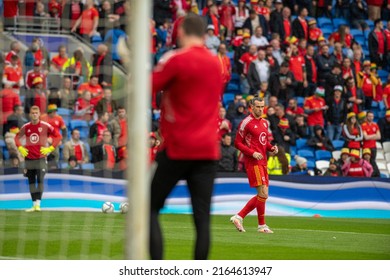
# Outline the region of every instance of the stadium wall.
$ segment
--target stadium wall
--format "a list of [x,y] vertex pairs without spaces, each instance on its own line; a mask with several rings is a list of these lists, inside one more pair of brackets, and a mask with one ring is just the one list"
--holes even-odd
[[[326,217],[375,218],[383,218],[390,219],[390,181],[386,179],[367,179],[357,180],[352,178],[338,177],[282,176],[270,176],[270,196],[267,203],[266,213],[270,215],[293,216],[308,216],[319,215]],[[60,174],[50,173],[45,176],[45,191],[42,203],[43,210],[80,211],[100,211],[101,206],[104,201],[112,201],[117,211],[121,202],[126,201],[125,180],[121,179],[109,179],[96,172],[84,176],[80,170],[79,174]],[[212,209],[212,214],[234,214],[256,193],[254,188],[249,188],[245,174],[240,173],[236,174],[228,173],[219,174],[215,184]],[[29,190],[26,178],[20,174],[0,175],[0,209],[19,210],[27,208],[31,206]],[[179,182],[178,186],[170,196],[164,209],[163,213],[191,213],[189,196],[184,182]],[[120,173],[113,177],[121,177]]]

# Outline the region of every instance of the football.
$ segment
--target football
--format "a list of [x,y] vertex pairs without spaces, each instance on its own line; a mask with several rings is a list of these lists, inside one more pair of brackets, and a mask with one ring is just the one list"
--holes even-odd
[[102,212],[105,213],[113,213],[114,211],[114,205],[110,202],[105,202],[102,206]]
[[120,211],[122,214],[126,214],[128,212],[129,204],[126,202],[124,202],[120,204]]

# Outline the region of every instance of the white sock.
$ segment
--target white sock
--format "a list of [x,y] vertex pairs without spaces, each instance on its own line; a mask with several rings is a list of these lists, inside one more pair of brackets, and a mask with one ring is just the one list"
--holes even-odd
[[40,202],[42,202],[40,200],[36,200],[36,205],[39,206],[40,206]]
[[35,201],[33,201],[33,206],[36,206],[37,204],[37,202]]

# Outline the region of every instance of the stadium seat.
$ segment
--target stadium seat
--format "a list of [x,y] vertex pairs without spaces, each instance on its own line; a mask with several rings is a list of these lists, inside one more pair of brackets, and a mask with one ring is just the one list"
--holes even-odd
[[290,153],[291,157],[294,157],[296,154],[297,150],[296,146],[290,146]]
[[89,126],[87,121],[81,120],[71,120],[70,122],[70,126],[71,130],[76,129],[78,129],[80,132],[80,138],[83,139],[87,139],[89,135]]
[[333,140],[332,143],[335,149],[335,150],[339,150],[343,147],[345,142],[342,140]]
[[295,99],[297,100],[297,104],[299,107],[303,107],[305,99],[304,97],[296,97]]
[[380,69],[380,70],[377,71],[379,78],[383,81],[387,81],[387,80],[389,73],[388,71]]
[[68,163],[66,162],[61,162],[59,165],[60,169],[66,169],[68,167]]
[[240,75],[237,73],[232,73],[231,78],[231,82],[234,82],[239,83],[240,81]]
[[318,28],[319,26],[325,35],[324,29],[327,28],[328,28],[333,31],[333,24],[330,18],[324,17],[321,17],[317,18],[317,20]]
[[300,149],[302,150],[298,150],[297,153],[300,157],[306,158],[307,161],[313,161],[314,163],[315,159],[315,156],[313,152],[309,150],[305,149]]
[[333,26],[331,27],[322,27],[321,29],[323,33],[323,35],[327,40],[329,37],[333,32]]
[[389,178],[389,174],[387,173],[381,172],[380,174],[380,178]]
[[388,162],[389,164],[390,160],[390,152],[386,152],[384,155],[386,162]]
[[296,161],[293,159],[291,159],[290,164],[291,168],[292,167],[296,166]]
[[390,163],[387,163],[386,165],[389,172],[390,172]]
[[332,157],[332,153],[330,151],[324,150],[317,150],[316,152],[315,150],[315,154],[316,160],[330,160]]
[[226,88],[226,92],[231,92],[238,93],[240,90],[239,85],[238,85],[234,83],[229,83]]
[[366,19],[366,22],[369,27],[369,28],[371,31],[374,27],[374,22],[372,20]]
[[314,170],[315,166],[315,162],[311,160],[308,160],[307,163],[307,168],[310,170]]
[[333,21],[333,26],[335,31],[338,30],[341,25],[348,25],[348,23],[346,19],[342,18],[334,18]]
[[296,140],[296,146],[297,150],[298,150],[309,147],[307,144],[307,139],[300,138]]
[[350,29],[350,34],[355,38],[361,36],[363,36],[364,39],[364,32],[363,34],[362,30],[356,29]]
[[377,150],[376,159],[377,160],[383,160],[384,162],[385,158],[383,150]]
[[341,151],[339,150],[334,151],[332,153],[332,157],[337,160],[340,159],[341,153]]
[[382,147],[383,145],[383,151],[386,153],[390,152],[390,141],[385,141],[387,142],[383,142]]
[[384,171],[388,171],[386,172],[390,171],[388,169],[388,164],[387,164],[383,162],[378,161],[376,162],[378,167],[378,168],[380,172]]
[[224,93],[223,96],[223,102],[224,106],[226,106],[230,103],[234,101],[235,95],[234,93]]

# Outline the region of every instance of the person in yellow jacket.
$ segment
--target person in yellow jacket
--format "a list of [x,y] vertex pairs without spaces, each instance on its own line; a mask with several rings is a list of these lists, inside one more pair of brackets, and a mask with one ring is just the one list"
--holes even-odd
[[290,172],[289,165],[290,167],[291,158],[290,154],[286,153],[282,146],[278,146],[279,151],[277,155],[271,156],[268,157],[267,168],[268,166],[268,174],[271,175],[286,175]]
[[83,51],[80,49],[76,49],[78,50],[74,51],[73,56],[67,60],[64,64],[61,71],[67,74],[78,75],[81,79],[80,84],[84,81],[89,81],[93,71],[93,67],[91,65],[84,56]]

